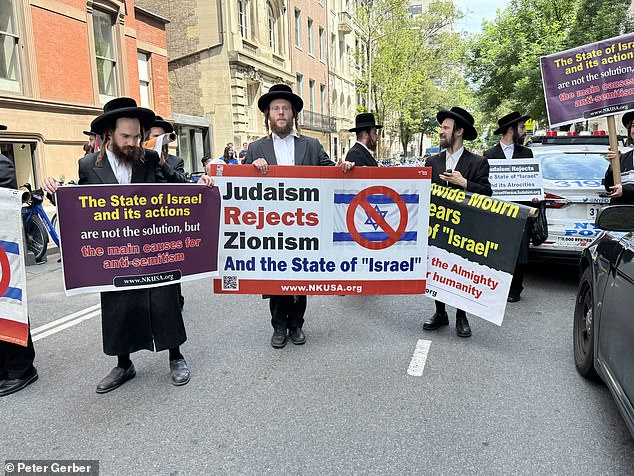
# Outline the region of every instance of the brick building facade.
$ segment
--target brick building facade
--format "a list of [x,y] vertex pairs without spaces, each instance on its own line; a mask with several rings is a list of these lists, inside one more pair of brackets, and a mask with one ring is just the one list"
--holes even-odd
[[15,162],[19,185],[28,182],[37,185],[43,176],[63,177],[67,180],[77,179],[77,159],[83,155],[82,146],[86,139],[82,131],[89,129],[91,121],[102,112],[103,104],[113,97],[129,96],[165,117],[171,117],[167,62],[165,18],[134,6],[134,1],[104,0],[3,0],[0,4],[0,43],[4,48],[4,54],[0,56],[0,123],[7,125],[9,130],[0,132],[0,151]]

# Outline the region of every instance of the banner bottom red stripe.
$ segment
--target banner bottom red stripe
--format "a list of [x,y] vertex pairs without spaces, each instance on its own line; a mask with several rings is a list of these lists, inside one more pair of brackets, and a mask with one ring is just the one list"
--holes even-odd
[[220,294],[260,294],[283,295],[393,295],[425,294],[426,280],[398,281],[392,280],[360,281],[348,281],[338,280],[317,282],[313,281],[277,281],[248,279],[226,282],[224,288],[222,279],[214,279],[214,292]]
[[28,324],[22,323],[7,319],[0,318],[0,340],[23,346],[27,346],[28,332]]

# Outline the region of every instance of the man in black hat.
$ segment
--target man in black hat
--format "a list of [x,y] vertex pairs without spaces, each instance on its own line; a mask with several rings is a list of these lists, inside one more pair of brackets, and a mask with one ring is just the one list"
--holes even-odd
[[[290,87],[284,84],[272,85],[269,92],[259,98],[258,107],[264,114],[266,129],[272,131],[269,135],[249,144],[244,164],[252,164],[263,174],[268,174],[269,165],[286,165],[333,166],[334,164],[327,155],[322,145],[316,139],[299,135],[298,115],[303,107],[303,100],[297,95],[293,93]],[[281,348],[285,346],[289,337],[295,345],[305,344],[305,335],[302,329],[307,302],[306,295],[286,296],[270,296],[271,323],[274,329],[271,344],[274,348]],[[339,164],[346,173],[355,165],[351,162],[343,161]]]
[[[614,185],[614,180],[612,166],[613,162],[617,157],[617,151],[608,150],[607,159],[610,164],[605,174],[604,183],[606,191],[610,192],[610,204],[634,204],[634,183],[618,184]],[[626,112],[622,117],[622,122],[627,132],[627,145],[631,147],[634,143],[634,111]],[[623,154],[618,153],[620,158],[620,168],[622,173],[634,170],[634,148]]]
[[[441,185],[456,188],[483,195],[492,196],[492,190],[489,180],[489,165],[486,159],[468,151],[463,147],[464,140],[474,140],[477,136],[472,115],[461,107],[452,107],[451,110],[441,110],[436,116],[440,126],[440,145],[442,152],[429,158],[425,165],[432,168],[432,182]],[[423,328],[427,330],[434,330],[449,323],[444,303],[435,300],[436,311],[430,319],[424,322]],[[457,309],[456,318],[456,334],[461,337],[468,337],[472,334],[471,329],[464,310]]]
[[83,145],[84,155],[88,155],[93,153],[95,152],[96,138],[96,133],[93,131],[88,131],[86,130],[82,133],[87,136],[88,136],[88,141]]
[[[27,346],[26,347],[16,344],[0,340],[0,397],[17,392],[38,379],[37,371],[33,365],[35,354],[29,326]],[[10,159],[0,153],[0,187],[14,189],[18,189],[17,179],[14,164]],[[8,129],[5,125],[0,125],[0,131]]]
[[[185,175],[184,162],[182,158],[169,154],[168,147],[169,144],[167,142],[163,144],[159,162],[159,172],[166,182],[175,183],[187,183],[187,179]],[[147,141],[165,134],[171,134],[175,132],[173,126],[170,122],[163,120],[162,116],[156,116],[155,120],[150,126],[147,136]]]
[[[532,150],[522,145],[526,136],[526,131],[525,122],[531,117],[514,111],[504,116],[498,120],[498,127],[493,133],[497,135],[501,135],[500,142],[493,147],[485,151],[483,155],[488,159],[516,159],[533,158]],[[521,299],[521,293],[523,289],[523,280],[528,259],[530,234],[530,227],[531,219],[528,219],[520,245],[518,256],[508,296],[507,301],[512,303],[517,302]],[[532,203],[519,203],[530,206]]]
[[[118,356],[117,366],[97,384],[97,393],[104,393],[114,390],[137,375],[129,354],[143,349],[159,351],[169,349],[169,361],[172,384],[179,386],[189,382],[190,372],[179,348],[186,340],[184,323],[178,301],[178,288],[174,284],[152,288],[101,293],[103,348],[107,355]],[[149,109],[138,107],[132,98],[116,98],[104,105],[104,113],[92,122],[91,129],[100,135],[103,145],[100,151],[79,160],[79,184],[110,184],[155,183],[162,181],[157,172],[159,157],[157,153],[142,147],[141,140],[143,133],[155,120],[155,114]],[[54,193],[59,185],[50,177],[43,182],[43,188],[50,193]],[[199,183],[212,186],[213,182],[209,176],[202,176]]]
[[356,133],[357,142],[350,148],[346,157],[347,161],[355,163],[356,166],[379,166],[373,155],[376,151],[378,138],[377,130],[384,126],[375,124],[375,116],[371,113],[360,113],[355,118],[355,127],[348,131]]

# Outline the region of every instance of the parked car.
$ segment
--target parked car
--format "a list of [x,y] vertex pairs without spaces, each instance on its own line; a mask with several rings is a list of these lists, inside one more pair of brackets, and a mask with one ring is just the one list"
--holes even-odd
[[577,371],[586,378],[603,380],[612,394],[630,432],[634,435],[634,310],[634,205],[618,205],[605,208],[599,212],[596,222],[597,228],[604,229],[594,243],[583,251],[580,262],[580,280],[575,305],[573,331],[573,351]]
[[600,209],[609,203],[609,198],[601,196],[605,191],[602,181],[609,164],[606,159],[607,147],[594,145],[582,146],[565,146],[533,147],[534,156],[540,160],[546,204],[546,216],[548,223],[548,239],[538,247],[531,247],[530,256],[532,260],[553,260],[561,262],[577,263],[582,251],[601,231],[595,227],[595,219]]

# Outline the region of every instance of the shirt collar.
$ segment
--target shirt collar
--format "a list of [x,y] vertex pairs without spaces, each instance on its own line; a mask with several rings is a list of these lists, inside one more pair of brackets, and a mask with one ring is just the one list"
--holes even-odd
[[359,141],[356,141],[356,143],[361,145],[363,147],[371,154],[372,154],[372,152],[366,145]]
[[514,144],[512,143],[508,145],[500,141],[500,144],[503,150],[512,149],[514,149]]
[[450,155],[447,149],[447,156],[450,157],[460,158],[464,150],[464,147],[462,147]]
[[280,140],[286,140],[290,137],[299,137],[294,127],[288,137],[282,138],[275,133],[273,132],[271,132],[273,139]]

